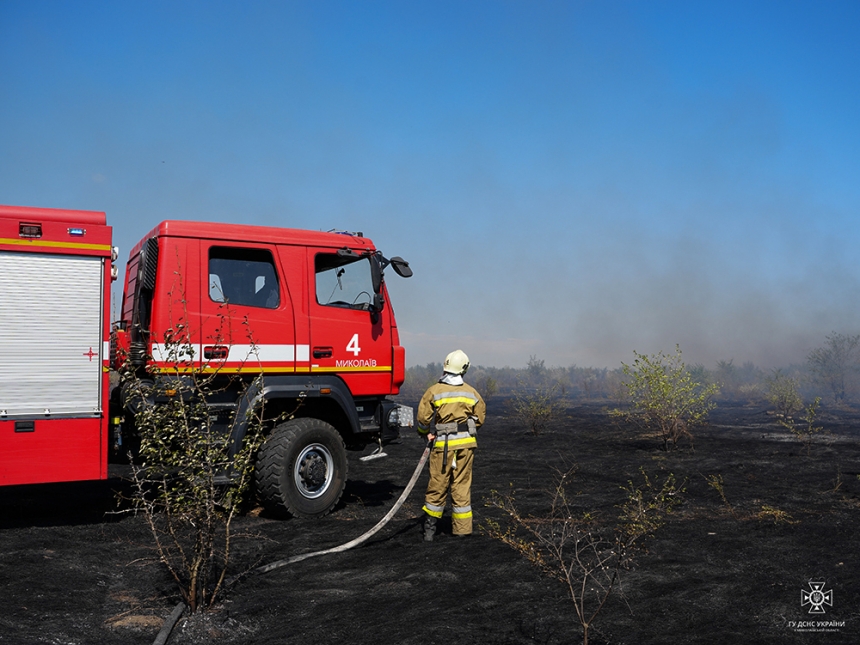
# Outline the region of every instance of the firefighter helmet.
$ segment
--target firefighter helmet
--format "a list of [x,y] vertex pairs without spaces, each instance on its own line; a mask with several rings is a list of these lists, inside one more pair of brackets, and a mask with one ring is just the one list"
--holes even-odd
[[448,354],[444,362],[443,370],[448,373],[459,375],[465,374],[470,365],[468,356],[461,350],[458,349]]

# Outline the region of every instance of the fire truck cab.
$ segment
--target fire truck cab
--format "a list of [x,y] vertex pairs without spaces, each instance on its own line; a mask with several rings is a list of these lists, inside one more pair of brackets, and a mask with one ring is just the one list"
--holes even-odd
[[[118,362],[127,359],[143,380],[162,370],[175,373],[177,360],[185,371],[212,374],[223,381],[209,402],[213,415],[223,420],[223,430],[237,449],[246,434],[249,410],[258,410],[273,426],[259,452],[255,471],[258,494],[265,505],[297,515],[314,516],[328,512],[339,500],[346,480],[346,447],[359,448],[396,439],[401,425],[412,425],[411,410],[386,398],[397,393],[405,377],[405,356],[384,282],[384,269],[390,266],[402,276],[412,275],[407,263],[399,258],[386,259],[364,235],[200,222],[166,221],[158,225],[131,251],[117,333]],[[139,403],[135,389],[121,390],[116,406],[123,425],[119,436],[135,434],[130,426]],[[179,331],[186,356],[178,357],[165,342]]]

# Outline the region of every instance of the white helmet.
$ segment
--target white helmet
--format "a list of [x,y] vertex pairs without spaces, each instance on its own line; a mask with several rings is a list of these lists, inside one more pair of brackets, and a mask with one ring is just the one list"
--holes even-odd
[[470,365],[468,356],[461,350],[458,349],[448,354],[444,362],[443,371],[449,373],[457,375],[465,374]]

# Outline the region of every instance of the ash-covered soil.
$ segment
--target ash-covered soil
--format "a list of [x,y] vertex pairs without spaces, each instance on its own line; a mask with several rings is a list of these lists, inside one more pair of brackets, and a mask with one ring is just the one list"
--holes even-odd
[[[712,413],[711,426],[696,431],[695,451],[685,444],[676,453],[661,452],[659,442],[611,420],[600,404],[575,405],[541,436],[531,436],[505,415],[503,401],[491,401],[488,422],[479,435],[473,496],[477,528],[489,517],[505,519],[482,503],[492,490],[513,491],[522,510],[540,517],[546,510],[555,472],[576,464],[576,506],[612,523],[625,496],[620,487],[639,478],[640,467],[656,477],[670,472],[686,484],[685,501],[651,540],[623,578],[623,593],[615,594],[595,622],[591,643],[859,643],[860,629],[860,414],[852,410],[826,411],[821,418],[828,431],[809,452],[760,408],[723,406]],[[419,521],[426,471],[402,510],[377,536],[352,551],[315,558],[239,581],[214,612],[181,620],[170,638],[170,644],[227,643],[255,644],[432,643],[581,643],[581,632],[565,588],[480,528],[470,539],[452,538],[449,524],[431,545],[420,540]],[[180,597],[151,552],[144,518],[104,514],[114,508],[114,490],[125,486],[118,477],[105,482],[0,489],[0,644],[150,644]],[[417,436],[405,436],[400,444],[387,447],[388,458],[362,463],[352,454],[344,503],[322,520],[284,520],[252,515],[241,517],[236,528],[252,536],[240,541],[232,573],[305,552],[335,546],[362,534],[380,519],[405,487],[424,446]],[[812,582],[822,582],[832,604],[821,604],[822,614],[811,614],[801,603]],[[721,475],[725,501],[705,479]],[[760,512],[765,506],[787,514],[782,522]]]

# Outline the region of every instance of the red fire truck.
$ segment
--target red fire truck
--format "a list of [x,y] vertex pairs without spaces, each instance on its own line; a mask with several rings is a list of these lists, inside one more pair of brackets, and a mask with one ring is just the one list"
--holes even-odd
[[109,293],[112,265],[111,228],[106,225],[105,213],[13,207],[0,207],[0,389],[0,484],[33,483],[105,478],[107,474],[108,420],[104,404],[108,396]]
[[[407,278],[412,271],[402,258],[386,259],[362,233],[340,233],[200,222],[164,221],[154,228],[129,254],[119,320],[110,325],[110,283],[116,276],[116,254],[104,213],[0,206],[0,471],[0,485],[107,478],[107,461],[113,450],[126,451],[135,438],[134,413],[141,405],[159,405],[139,387],[109,387],[109,373],[122,366],[137,373],[137,382],[182,370],[225,377],[224,384],[206,404],[234,448],[242,444],[251,412],[262,410],[271,427],[256,459],[257,492],[265,504],[303,517],[327,513],[339,501],[346,479],[346,449],[388,442],[412,422],[412,410],[387,398],[398,393],[405,376],[405,356],[384,281],[386,267]],[[178,359],[168,340],[180,326],[188,355]]]

